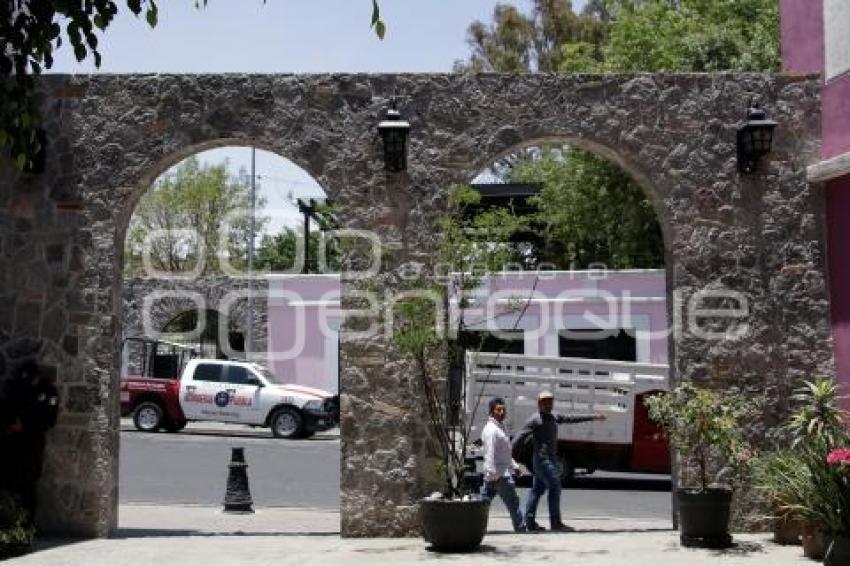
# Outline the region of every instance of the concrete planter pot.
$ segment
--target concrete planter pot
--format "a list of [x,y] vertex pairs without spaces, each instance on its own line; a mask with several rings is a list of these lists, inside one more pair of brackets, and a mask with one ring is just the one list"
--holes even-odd
[[825,553],[823,533],[814,525],[810,523],[804,523],[801,539],[802,543],[804,557],[814,560],[822,560]]
[[699,489],[679,489],[677,494],[680,522],[680,540],[682,545],[688,547],[711,548],[728,548],[732,543],[732,539],[729,533],[729,526],[731,511],[732,491],[724,488],[710,488],[705,490]]
[[419,503],[419,512],[424,538],[432,545],[433,549],[439,552],[472,552],[478,548],[486,532],[489,514],[489,500],[470,500],[472,501],[422,499]]
[[773,541],[778,544],[783,545],[800,545],[802,536],[803,524],[799,518],[792,515],[781,515],[775,519],[773,530]]

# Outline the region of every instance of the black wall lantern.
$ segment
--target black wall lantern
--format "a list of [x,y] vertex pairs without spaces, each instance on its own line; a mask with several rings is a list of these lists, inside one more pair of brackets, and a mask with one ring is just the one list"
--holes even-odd
[[747,121],[744,126],[738,129],[737,138],[738,170],[743,173],[750,173],[755,171],[759,158],[771,151],[773,135],[777,122],[767,119],[765,111],[756,104],[751,105],[747,113]]
[[379,123],[378,129],[383,140],[384,150],[385,170],[392,172],[399,172],[405,170],[407,166],[407,145],[410,128],[409,122],[403,119],[401,113],[397,110],[395,98],[393,99],[391,108],[386,111],[385,119]]

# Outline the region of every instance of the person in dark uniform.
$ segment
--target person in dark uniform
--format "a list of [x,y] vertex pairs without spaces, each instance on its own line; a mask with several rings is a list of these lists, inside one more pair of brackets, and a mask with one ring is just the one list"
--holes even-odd
[[7,389],[1,412],[3,440],[9,458],[4,467],[3,487],[18,495],[23,506],[29,512],[30,520],[35,520],[37,483],[41,473],[47,431],[55,425],[58,412],[58,392],[51,379],[47,378],[35,362],[29,360],[19,368],[19,377],[7,383]]

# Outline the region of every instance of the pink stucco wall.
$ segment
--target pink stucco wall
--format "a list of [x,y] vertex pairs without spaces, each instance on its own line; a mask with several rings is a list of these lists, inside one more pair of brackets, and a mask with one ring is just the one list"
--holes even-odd
[[[827,246],[832,323],[837,376],[838,381],[844,385],[844,393],[850,393],[850,265],[846,253],[850,238],[850,178],[846,176],[825,183],[827,205]],[[823,0],[780,0],[783,68],[787,72],[816,72],[826,75],[826,48],[837,48],[826,44]],[[850,71],[825,80],[822,91],[822,157],[826,159],[850,152]],[[850,409],[850,399],[846,403]]]
[[[825,74],[825,38],[823,0],[781,0],[781,43],[783,71],[795,73],[818,73]],[[850,151],[850,74],[844,73],[825,82],[822,92],[822,157],[826,159]]]
[[824,86],[822,94],[822,132],[823,136],[822,157],[826,159],[845,153],[850,152],[850,74],[846,73],[832,79]]
[[782,67],[783,71],[793,73],[821,73],[824,68],[824,43],[823,4],[822,0],[780,0],[780,18]]
[[[557,355],[558,330],[568,328],[602,327],[607,328],[638,328],[642,333],[637,336],[638,362],[667,363],[667,319],[664,271],[647,271],[569,272],[545,272],[539,276],[532,274],[510,274],[489,278],[478,292],[482,299],[499,296],[508,301],[513,297],[527,296],[533,286],[537,301],[524,314],[523,325],[540,331],[535,335],[529,334],[526,342],[528,355]],[[338,276],[270,276],[268,311],[269,344],[268,365],[277,376],[289,382],[338,391],[338,343],[340,283]],[[487,315],[482,308],[467,311],[467,321],[480,320]]]
[[268,329],[269,333],[268,365],[277,376],[289,382],[325,389],[332,392],[338,392],[338,342],[340,282],[338,276],[306,275],[272,276],[269,281]]
[[[827,218],[829,238],[828,244],[829,280],[831,295],[831,313],[837,373],[839,381],[843,383],[844,394],[850,394],[850,262],[847,257],[847,251],[850,244],[850,189],[850,177],[846,177],[828,182],[826,187],[827,201]],[[845,403],[850,410],[850,400]]]

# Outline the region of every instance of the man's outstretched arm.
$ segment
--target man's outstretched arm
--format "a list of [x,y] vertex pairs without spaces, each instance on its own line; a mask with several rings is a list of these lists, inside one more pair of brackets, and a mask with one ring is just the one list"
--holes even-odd
[[604,421],[607,417],[601,413],[593,413],[595,414],[581,415],[571,415],[567,416],[563,415],[556,415],[555,419],[558,424],[576,424],[593,421]]

